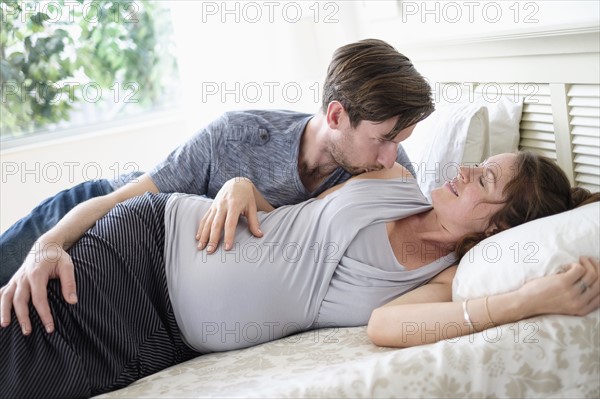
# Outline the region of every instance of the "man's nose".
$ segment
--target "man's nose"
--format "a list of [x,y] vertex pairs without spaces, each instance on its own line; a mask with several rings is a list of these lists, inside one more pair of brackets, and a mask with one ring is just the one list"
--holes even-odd
[[388,169],[392,168],[397,158],[397,154],[398,144],[390,142],[380,151],[378,155],[377,162],[383,166]]

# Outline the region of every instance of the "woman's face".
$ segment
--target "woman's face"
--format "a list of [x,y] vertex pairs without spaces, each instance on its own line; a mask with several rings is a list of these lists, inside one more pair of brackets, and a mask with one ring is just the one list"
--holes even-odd
[[506,153],[490,157],[483,163],[477,166],[461,167],[459,175],[450,181],[446,181],[444,185],[432,191],[432,205],[443,228],[454,236],[460,237],[466,234],[484,231],[491,216],[503,207],[502,203],[504,199],[502,195],[505,185],[515,177],[516,154]]

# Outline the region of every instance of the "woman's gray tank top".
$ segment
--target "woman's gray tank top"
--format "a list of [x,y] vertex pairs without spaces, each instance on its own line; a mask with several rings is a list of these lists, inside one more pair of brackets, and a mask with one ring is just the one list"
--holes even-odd
[[455,262],[453,254],[414,270],[406,270],[394,257],[384,223],[432,209],[414,180],[403,177],[389,180],[371,179],[352,179],[342,188],[322,199],[312,199],[300,204],[280,207],[269,213],[259,212],[259,220],[264,236],[258,239],[249,233],[245,219],[241,217],[237,227],[234,248],[225,252],[222,245],[211,255],[198,251],[195,236],[199,221],[211,205],[211,200],[199,196],[176,194],[169,199],[165,213],[165,254],[167,283],[176,318],[184,339],[193,348],[203,353],[243,348],[283,337],[297,332],[320,327],[365,325],[373,309],[426,282],[438,273]]

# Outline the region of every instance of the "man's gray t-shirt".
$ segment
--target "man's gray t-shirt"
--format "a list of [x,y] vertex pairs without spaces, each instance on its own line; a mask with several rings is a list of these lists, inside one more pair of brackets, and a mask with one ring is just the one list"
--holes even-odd
[[[308,122],[314,115],[284,110],[249,110],[228,112],[223,115],[198,132],[195,136],[172,152],[168,157],[149,173],[160,192],[176,192],[203,195],[214,198],[225,182],[235,177],[248,177],[272,206],[277,207],[301,202],[314,197],[331,187],[348,180],[352,175],[339,167],[312,192],[307,191],[300,178],[298,170],[298,157],[301,137]],[[414,171],[403,148],[399,145],[397,162],[403,165],[414,175]]]

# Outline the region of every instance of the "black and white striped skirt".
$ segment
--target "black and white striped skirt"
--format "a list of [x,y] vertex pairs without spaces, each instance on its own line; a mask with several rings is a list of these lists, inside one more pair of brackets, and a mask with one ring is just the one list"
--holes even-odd
[[78,300],[77,305],[69,305],[63,300],[58,280],[52,280],[48,287],[48,295],[55,324],[55,333],[47,334],[32,305],[29,310],[34,331],[27,337],[23,336],[13,311],[11,326],[0,330],[0,397],[55,397],[59,398],[86,397],[118,389],[146,376],[199,355],[183,343],[174,315],[166,284],[164,257],[164,210],[169,194],[145,194],[122,203],[97,222],[69,251],[75,266]]

